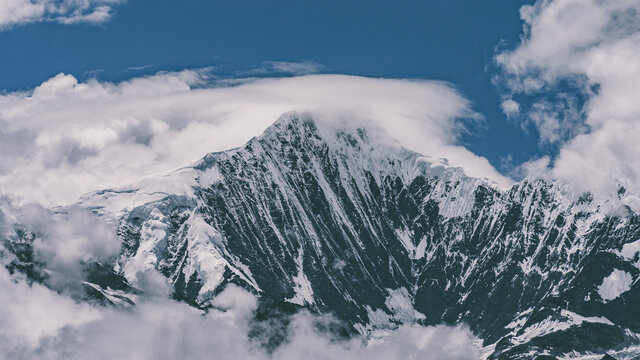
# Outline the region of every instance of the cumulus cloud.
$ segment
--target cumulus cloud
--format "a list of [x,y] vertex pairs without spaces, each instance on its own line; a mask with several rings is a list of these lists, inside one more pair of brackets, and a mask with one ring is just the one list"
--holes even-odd
[[[86,209],[75,206],[64,208],[57,208],[52,211],[37,204],[19,205],[9,197],[0,196],[0,267],[5,271],[5,267],[14,271],[26,271],[30,277],[27,281],[41,281],[49,287],[73,297],[82,297],[85,292],[83,285],[88,272],[95,263],[106,264],[112,263],[120,252],[121,242],[116,233],[116,227],[113,221],[105,216],[100,217]],[[158,286],[159,282],[155,281],[153,289],[141,289],[152,294],[169,294],[169,291]],[[152,274],[144,274],[144,284],[151,284]],[[30,247],[25,247],[25,242],[29,243]],[[26,269],[23,265],[28,265]]]
[[473,336],[468,329],[461,327],[455,327],[439,326],[425,327],[418,325],[403,325],[387,334],[381,339],[365,344],[359,339],[344,342],[336,341],[314,329],[311,319],[300,315],[291,325],[294,335],[293,340],[278,349],[274,354],[273,358],[291,360],[304,358],[321,359],[363,359],[375,360],[398,359],[419,359],[423,358],[442,359],[479,359],[480,355]]
[[0,2],[0,31],[18,25],[37,22],[56,22],[65,24],[84,23],[91,23],[95,24],[107,22],[111,19],[116,5],[126,0],[4,0]]
[[520,109],[520,104],[512,99],[506,99],[501,103],[501,107],[504,113],[508,116],[513,116],[519,113]]
[[303,313],[296,315],[289,327],[287,341],[271,355],[256,340],[248,336],[257,302],[254,296],[231,284],[213,301],[215,308],[205,312],[163,297],[140,298],[137,305],[129,309],[105,307],[74,301],[37,283],[29,285],[10,276],[4,268],[0,268],[0,319],[3,325],[0,329],[0,357],[16,359],[50,359],[54,358],[77,359],[110,359],[119,358],[152,359],[210,359],[214,353],[216,359],[298,359],[302,358],[325,359],[398,359],[424,358],[455,359],[479,359],[478,350],[474,344],[477,340],[465,327],[439,327],[403,326],[372,343],[365,343],[362,339],[338,340],[330,334],[322,332],[314,324],[325,319]]
[[95,261],[105,261],[113,258],[120,252],[120,241],[116,234],[115,226],[106,222],[88,210],[78,207],[67,207],[63,212],[53,213],[37,204],[28,204],[20,208],[19,222],[25,226],[28,231],[36,236],[33,243],[35,257],[37,261],[47,264],[48,268],[67,278],[73,278],[78,275],[83,264]]
[[[636,138],[640,131],[640,87],[640,63],[637,59],[640,52],[640,3],[635,0],[540,0],[533,5],[521,7],[521,17],[524,22],[524,33],[521,44],[514,49],[497,54],[496,60],[504,72],[502,79],[508,90],[505,103],[510,106],[512,97],[529,96],[534,98],[531,107],[523,118],[535,125],[540,133],[542,142],[559,143],[560,149],[556,159],[548,162],[551,176],[568,181],[582,190],[605,194],[612,192],[621,184],[636,194],[640,192],[640,147]],[[503,109],[508,114],[514,107],[508,106]]]
[[[316,325],[336,321],[327,316],[315,316],[306,312],[296,313],[288,328],[263,326],[257,337],[249,337],[254,321],[253,312],[257,307],[257,300],[251,293],[231,284],[212,301],[213,308],[205,312],[170,299],[162,276],[152,272],[145,282],[152,291],[136,296],[136,306],[129,308],[119,308],[76,301],[36,282],[30,284],[18,273],[10,275],[4,266],[0,266],[0,344],[0,358],[23,359],[106,359],[121,358],[150,359],[210,359],[213,353],[217,359],[254,359],[258,360],[311,358],[316,359],[358,359],[421,358],[428,356],[444,359],[478,359],[477,339],[464,327],[406,325],[368,342],[361,338],[342,339]],[[261,336],[273,335],[276,331],[287,340],[272,354],[261,346]]]
[[29,286],[26,282],[9,275],[9,274],[3,265],[0,269],[0,321],[3,325],[0,329],[0,357],[16,359],[25,357],[20,355],[25,349],[36,349],[43,338],[55,336],[62,329],[68,326],[78,326],[88,321],[100,319],[100,310],[88,304],[78,303],[68,297],[59,294],[42,285],[35,283]]
[[207,85],[207,73],[200,71],[184,71],[128,80],[117,84],[92,80],[82,83],[70,75],[60,74],[46,81],[31,91],[0,94],[0,135],[2,151],[0,157],[0,191],[20,197],[27,202],[39,202],[46,205],[70,203],[88,191],[127,184],[143,176],[165,172],[196,160],[209,152],[225,150],[241,145],[252,137],[260,134],[283,113],[294,110],[308,111],[325,114],[354,115],[377,124],[409,148],[436,158],[448,158],[451,165],[463,166],[469,175],[490,178],[504,184],[510,181],[499,174],[486,160],[457,145],[464,126],[459,119],[478,117],[470,109],[470,104],[448,85],[440,82],[380,79],[335,75],[313,75],[289,78],[244,80],[231,84]]

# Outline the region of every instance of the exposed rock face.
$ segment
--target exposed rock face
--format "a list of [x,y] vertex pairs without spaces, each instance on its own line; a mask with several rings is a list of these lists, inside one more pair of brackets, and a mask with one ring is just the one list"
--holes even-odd
[[498,358],[530,358],[534,353],[558,356],[572,352],[627,355],[640,354],[640,288],[636,283],[640,275],[640,218],[623,204],[624,190],[616,198],[597,202],[588,194],[574,196],[570,190],[541,179],[527,179],[504,191],[485,180],[467,177],[462,170],[402,148],[375,129],[341,124],[321,124],[307,115],[286,114],[259,137],[240,148],[207,155],[202,161],[165,177],[149,179],[127,189],[101,191],[87,195],[78,203],[99,213],[116,216],[123,250],[114,265],[112,278],[123,278],[135,286],[139,272],[155,268],[175,285],[176,296],[196,306],[204,306],[230,281],[257,293],[265,301],[294,303],[321,312],[331,312],[361,333],[414,321],[429,324],[465,322],[484,342],[488,356]]

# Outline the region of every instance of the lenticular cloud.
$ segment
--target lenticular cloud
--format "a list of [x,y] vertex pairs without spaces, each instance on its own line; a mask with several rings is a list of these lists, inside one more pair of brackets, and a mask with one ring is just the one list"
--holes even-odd
[[464,121],[482,121],[471,110],[467,101],[448,85],[440,82],[379,79],[337,75],[319,75],[276,79],[246,80],[232,84],[220,83],[208,86],[206,73],[199,71],[183,71],[133,79],[116,84],[91,80],[81,84],[74,76],[61,74],[46,81],[31,91],[0,95],[0,190],[29,202],[35,201],[50,205],[70,203],[83,194],[97,189],[121,186],[145,176],[165,172],[197,160],[209,152],[224,150],[238,146],[260,133],[283,113],[298,110],[352,117],[376,123],[407,147],[435,158],[447,158],[451,165],[462,166],[470,176],[489,178],[503,185],[511,182],[492,168],[486,159],[477,156],[458,144],[459,136],[464,130]]

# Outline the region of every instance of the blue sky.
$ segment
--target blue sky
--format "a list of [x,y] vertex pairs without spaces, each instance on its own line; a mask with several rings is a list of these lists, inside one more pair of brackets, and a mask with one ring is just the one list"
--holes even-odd
[[523,28],[518,9],[529,1],[488,0],[483,2],[455,0],[389,2],[385,1],[214,1],[132,0],[117,6],[111,20],[98,25],[90,24],[66,25],[48,22],[20,25],[0,33],[0,88],[9,91],[32,88],[60,72],[71,74],[81,80],[92,77],[113,82],[156,72],[213,66],[215,75],[232,77],[270,61],[313,62],[323,65],[319,72],[363,75],[373,77],[414,78],[444,80],[453,84],[464,96],[472,101],[474,109],[486,118],[485,127],[475,127],[462,140],[471,151],[487,158],[496,168],[504,170],[502,160],[509,154],[517,165],[548,149],[539,147],[535,131],[526,133],[515,123],[506,119],[499,106],[501,97],[490,79],[496,72],[494,58],[497,48],[511,48],[517,45]]

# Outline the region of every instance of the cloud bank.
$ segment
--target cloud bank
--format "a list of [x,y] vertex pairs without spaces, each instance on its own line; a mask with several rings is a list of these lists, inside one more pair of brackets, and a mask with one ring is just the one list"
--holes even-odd
[[114,259],[120,252],[121,243],[116,234],[116,225],[106,223],[104,218],[100,218],[87,209],[71,206],[62,212],[52,213],[39,205],[29,204],[20,208],[18,217],[21,224],[25,226],[26,230],[35,235],[33,243],[35,260],[46,264],[49,269],[59,276],[61,281],[74,280],[82,280],[82,267],[84,263],[96,261],[107,262]]
[[0,31],[19,25],[38,22],[55,22],[66,24],[86,23],[97,24],[109,21],[113,15],[114,7],[126,0],[2,0],[0,3]]
[[183,71],[133,79],[116,84],[92,80],[82,83],[70,75],[60,74],[46,81],[31,91],[0,94],[0,192],[18,197],[25,202],[40,202],[46,206],[70,203],[83,194],[97,189],[121,186],[148,175],[165,172],[196,160],[208,153],[240,146],[252,137],[260,134],[283,113],[294,110],[308,111],[324,114],[354,115],[377,124],[408,148],[436,158],[448,158],[451,165],[462,166],[469,175],[490,178],[502,184],[508,184],[509,180],[501,175],[483,158],[477,156],[458,144],[464,125],[460,119],[478,118],[470,109],[470,104],[451,87],[441,82],[379,79],[337,75],[318,75],[273,79],[249,79],[232,82],[219,82],[212,86],[207,83],[207,73],[200,71]]
[[[619,183],[635,194],[640,193],[640,146],[637,139],[640,132],[640,63],[637,58],[640,53],[640,2],[633,0],[540,0],[533,5],[521,7],[521,17],[524,22],[524,33],[521,44],[514,49],[500,53],[496,58],[504,73],[502,78],[508,90],[503,106],[505,113],[535,126],[540,134],[542,143],[555,143],[561,148],[553,164],[547,156],[527,166],[538,171],[544,169],[553,177],[566,180],[581,190],[605,194],[615,191]],[[536,98],[526,110],[515,100],[518,96]]]
[[[46,326],[39,321],[43,329],[17,329],[9,325],[0,330],[0,337],[8,340],[1,343],[0,353],[15,359],[48,359],[52,358],[81,359],[91,358],[96,359],[130,358],[141,359],[210,359],[214,353],[216,359],[280,359],[284,360],[305,358],[320,359],[402,359],[421,358],[458,359],[479,359],[472,334],[464,328],[403,326],[376,343],[367,345],[358,340],[344,341],[333,341],[329,335],[318,332],[313,325],[314,318],[307,314],[299,314],[291,325],[289,341],[270,355],[247,337],[250,324],[247,309],[230,308],[225,311],[213,310],[205,314],[186,305],[162,299],[147,300],[130,310],[100,309],[84,304],[74,303],[41,287],[30,288],[7,282],[1,279],[3,285],[13,286],[11,290],[20,291],[38,303],[27,303],[24,307],[12,302],[2,309],[3,324],[24,324],[38,314],[34,314],[34,308],[51,304],[44,315],[48,317],[51,311],[57,311],[58,319]],[[233,296],[244,297],[251,296],[236,289]],[[5,319],[6,315],[14,315],[14,318]],[[9,309],[15,311],[8,314]]]
[[[249,293],[231,284],[212,302],[215,307],[206,313],[156,293],[139,297],[137,305],[127,309],[94,305],[73,300],[37,283],[30,285],[10,275],[5,268],[0,267],[0,320],[3,325],[0,329],[0,357],[10,359],[112,359],[117,358],[144,359],[212,359],[253,359],[257,360],[280,359],[402,359],[425,358],[452,359],[478,359],[477,339],[465,327],[423,327],[415,325],[402,326],[374,342],[366,343],[359,338],[340,340],[331,334],[320,331],[314,324],[332,319],[310,315],[305,312],[297,314],[289,326],[287,341],[271,354],[259,345],[260,338],[248,338],[252,323],[252,313],[257,305],[256,299]],[[266,331],[281,331],[277,328]]]

